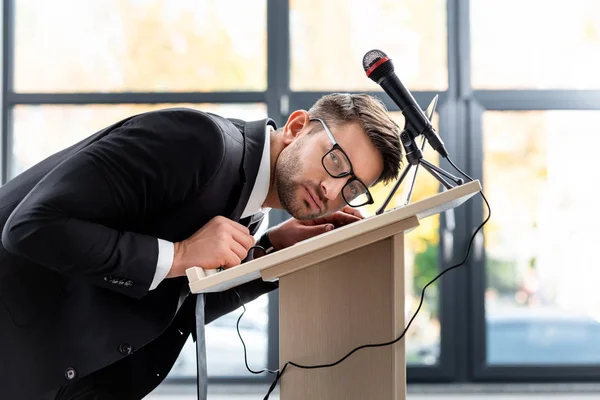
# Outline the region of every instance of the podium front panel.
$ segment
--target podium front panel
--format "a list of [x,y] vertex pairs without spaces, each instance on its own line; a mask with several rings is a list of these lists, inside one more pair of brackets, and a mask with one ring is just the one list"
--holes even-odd
[[[280,278],[279,294],[280,310],[280,369],[287,360],[304,365],[328,364],[341,358],[353,349],[365,344],[391,341],[400,334],[404,325],[404,297],[403,234],[398,234]],[[404,339],[393,345],[383,347],[361,349],[338,365],[329,368],[306,370],[289,365],[281,379],[281,400],[347,400],[382,399],[405,400],[405,358]]]

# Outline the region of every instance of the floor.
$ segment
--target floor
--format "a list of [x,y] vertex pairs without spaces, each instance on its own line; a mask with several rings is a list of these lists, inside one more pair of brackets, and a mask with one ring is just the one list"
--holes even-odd
[[[407,399],[412,400],[474,400],[478,399],[501,400],[600,400],[600,385],[596,384],[525,384],[521,385],[515,384],[492,384],[490,385],[409,385]],[[263,400],[269,385],[264,385],[213,385],[209,391],[208,400]],[[194,387],[187,385],[161,385],[157,390],[145,398],[145,400],[197,400]],[[279,394],[275,393],[270,396],[268,400],[280,400]]]

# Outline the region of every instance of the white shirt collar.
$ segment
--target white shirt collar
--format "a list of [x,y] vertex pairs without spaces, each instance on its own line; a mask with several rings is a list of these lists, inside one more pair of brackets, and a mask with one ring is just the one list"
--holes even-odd
[[241,218],[245,218],[250,216],[259,212],[267,212],[269,208],[261,208],[268,194],[270,178],[270,133],[273,129],[272,125],[267,125],[265,132],[265,138],[263,151],[259,168],[258,174],[251,193]]

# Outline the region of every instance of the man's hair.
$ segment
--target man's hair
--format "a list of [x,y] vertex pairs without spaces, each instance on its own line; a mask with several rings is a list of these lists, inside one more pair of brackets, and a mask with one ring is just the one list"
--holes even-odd
[[386,106],[378,99],[370,95],[360,94],[334,93],[320,98],[308,111],[310,117],[317,117],[322,119],[330,126],[339,126],[351,123],[358,123],[382,156],[383,160],[383,171],[376,183],[382,182],[387,183],[397,179],[401,167],[403,154],[399,136],[399,126],[388,116]]

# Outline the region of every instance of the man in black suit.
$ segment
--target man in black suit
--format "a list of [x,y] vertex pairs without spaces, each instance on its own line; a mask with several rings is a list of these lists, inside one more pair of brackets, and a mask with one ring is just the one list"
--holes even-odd
[[[0,219],[2,226],[0,253],[0,399],[141,399],[165,378],[195,326],[194,308],[196,296],[190,295],[184,270],[196,265],[206,269],[235,267],[245,260],[264,212],[270,208],[286,209],[294,218],[269,230],[259,243],[277,250],[362,217],[353,207],[372,202],[367,188],[380,181],[392,181],[398,174],[402,158],[397,127],[379,101],[364,95],[337,94],[323,97],[309,111],[295,110],[281,130],[270,120],[245,122],[189,109],[167,109],[133,116],[110,126],[38,163],[0,188]],[[236,294],[231,291],[206,295],[206,324],[242,305]],[[274,283],[257,280],[236,288],[244,304],[276,288]]]

